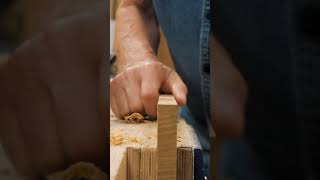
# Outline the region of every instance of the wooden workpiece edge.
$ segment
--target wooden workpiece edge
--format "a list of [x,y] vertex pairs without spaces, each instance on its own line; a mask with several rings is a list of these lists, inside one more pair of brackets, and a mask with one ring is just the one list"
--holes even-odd
[[177,115],[178,111],[178,107],[176,102],[173,96],[167,95],[160,95],[157,108],[157,121],[158,125],[157,138],[157,156],[158,161],[157,166],[157,180],[176,180],[177,174],[177,125],[178,119]]

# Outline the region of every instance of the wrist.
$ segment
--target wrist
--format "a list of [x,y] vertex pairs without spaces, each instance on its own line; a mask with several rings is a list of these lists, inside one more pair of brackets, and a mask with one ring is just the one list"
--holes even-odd
[[157,62],[157,57],[152,48],[151,47],[143,50],[140,49],[140,51],[135,49],[131,50],[133,51],[125,50],[119,51],[117,54],[118,68],[119,72],[121,72],[130,67],[135,66],[139,64],[142,64],[150,62]]

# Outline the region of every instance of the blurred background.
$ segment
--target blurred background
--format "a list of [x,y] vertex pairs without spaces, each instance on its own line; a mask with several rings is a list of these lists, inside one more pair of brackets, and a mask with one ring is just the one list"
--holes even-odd
[[[31,37],[36,33],[39,32],[43,25],[46,20],[43,18],[45,14],[50,12],[50,3],[46,0],[1,0],[0,3],[0,65],[6,62],[7,58],[14,49],[20,44],[27,39]],[[20,180],[13,167],[0,144],[0,180]]]
[[47,20],[44,18],[46,14],[50,13],[53,7],[50,4],[48,0],[1,0],[0,3],[0,57],[0,61],[4,61],[5,57],[13,50],[22,42],[30,37],[32,37],[35,33],[39,32]]

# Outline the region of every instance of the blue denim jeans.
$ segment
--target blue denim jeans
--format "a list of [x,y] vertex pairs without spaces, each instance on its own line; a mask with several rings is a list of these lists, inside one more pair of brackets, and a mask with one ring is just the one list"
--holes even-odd
[[210,117],[210,75],[209,52],[210,17],[210,0],[153,0],[153,4],[159,24],[163,32],[167,39],[168,45],[172,55],[176,70],[186,84],[188,88],[187,106],[182,109],[181,113],[182,117],[186,119],[189,124],[193,126],[201,143],[204,154],[204,159],[205,167],[208,168],[210,147],[208,128],[207,122]]
[[209,90],[210,84],[209,72],[210,68],[209,63],[209,45],[210,17],[209,13],[210,9],[209,0],[153,0],[154,7],[159,24],[165,35],[172,55],[176,70],[188,87],[188,100],[187,105],[190,111],[197,121],[200,121],[206,124],[206,119],[209,118],[209,98],[210,94]]

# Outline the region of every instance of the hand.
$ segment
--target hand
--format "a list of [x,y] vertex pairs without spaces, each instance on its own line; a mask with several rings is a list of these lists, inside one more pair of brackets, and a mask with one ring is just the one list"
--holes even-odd
[[214,128],[218,138],[223,139],[234,138],[238,138],[242,136],[244,132],[245,122],[245,110],[248,94],[248,88],[245,80],[238,69],[233,63],[230,55],[219,42],[215,40],[212,45],[213,51],[211,59],[213,59],[212,64],[213,73],[211,77],[214,81],[213,90],[213,104],[211,108],[213,113],[213,117],[212,119]]
[[0,134],[1,142],[19,173],[30,178],[35,178],[62,169],[71,164],[78,161],[102,162],[106,160],[107,150],[106,146],[107,132],[105,108],[101,106],[104,94],[109,92],[102,92],[102,79],[100,75],[101,64],[106,60],[105,53],[105,39],[107,28],[105,17],[99,17],[92,15],[84,15],[65,19],[52,25],[44,32],[20,46],[9,59],[8,63],[0,67]]
[[179,76],[175,71],[159,62],[155,61],[144,61],[127,68],[115,77],[110,83],[110,102],[112,110],[117,117],[122,117],[131,113],[136,112],[145,113],[153,117],[156,117],[157,111],[157,103],[160,91],[163,93],[169,93],[173,94],[178,104],[181,105],[187,104],[186,103],[187,88]]

